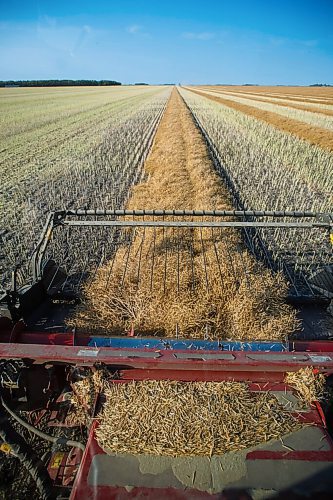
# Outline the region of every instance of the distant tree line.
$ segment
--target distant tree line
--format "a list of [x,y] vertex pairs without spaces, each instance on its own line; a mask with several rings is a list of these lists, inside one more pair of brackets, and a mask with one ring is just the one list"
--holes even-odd
[[330,87],[333,85],[327,84],[322,84],[317,83],[315,84],[310,85],[310,87]]
[[110,80],[54,80],[18,80],[16,81],[0,81],[0,87],[44,87],[67,86],[108,86],[121,85],[121,83],[116,81]]

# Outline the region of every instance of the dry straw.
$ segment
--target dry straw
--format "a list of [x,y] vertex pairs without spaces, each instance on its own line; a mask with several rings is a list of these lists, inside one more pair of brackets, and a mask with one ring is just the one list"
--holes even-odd
[[72,391],[72,395],[70,400],[71,404],[71,408],[66,418],[66,424],[73,426],[88,426],[91,421],[96,397],[102,390],[104,386],[103,376],[103,372],[99,370],[92,372],[91,375],[86,377],[82,380],[71,384]]
[[106,400],[102,413],[98,416],[99,425],[95,432],[99,445],[109,453],[123,453],[177,456],[209,456],[248,448],[274,439],[278,439],[302,426],[269,392],[250,392],[246,384],[237,382],[197,382],[187,383],[171,381],[142,381],[144,382],[113,383],[105,390]]
[[[295,313],[284,301],[287,291],[287,284],[281,274],[274,275],[251,256],[245,248],[237,231],[230,229],[223,231],[223,237],[217,239],[210,229],[184,230],[178,239],[172,238],[172,231],[166,235],[162,229],[147,230],[141,229],[134,231],[130,254],[126,245],[121,246],[113,259],[98,270],[92,282],[86,285],[82,307],[69,322],[85,331],[122,334],[133,328],[138,335],[174,336],[176,328],[181,336],[190,338],[267,339],[283,339],[297,328]],[[158,130],[152,151],[145,165],[145,170],[149,177],[147,181],[135,187],[127,205],[128,209],[194,209],[219,210],[232,208],[229,195],[221,180],[214,170],[203,139],[178,92],[174,91]],[[138,272],[138,255],[140,255],[140,272]]]
[[303,401],[305,403],[309,404],[315,401],[319,401],[323,398],[324,394],[325,380],[325,376],[319,373],[315,373],[312,367],[307,367],[299,370],[295,372],[288,372],[285,378],[285,382],[296,390],[298,395]]

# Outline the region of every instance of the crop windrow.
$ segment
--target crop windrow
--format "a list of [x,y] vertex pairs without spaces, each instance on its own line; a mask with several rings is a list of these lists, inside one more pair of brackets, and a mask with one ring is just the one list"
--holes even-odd
[[309,109],[303,110],[293,106],[285,105],[260,98],[261,99],[255,99],[251,96],[244,96],[239,94],[227,93],[223,93],[219,91],[207,91],[207,94],[220,97],[234,102],[251,106],[263,111],[266,111],[278,114],[292,120],[300,121],[326,130],[333,131],[333,119],[329,113],[325,114],[317,113],[317,109]]
[[[168,234],[161,228],[154,230],[138,229],[132,233],[130,250],[124,235],[124,242],[111,259],[98,269],[93,278],[84,288],[82,306],[68,322],[84,331],[100,331],[111,334],[123,334],[132,327],[137,334],[166,336],[173,336],[177,330],[181,336],[190,338],[283,339],[296,328],[295,312],[283,302],[287,292],[287,284],[281,274],[273,274],[248,253],[236,229],[226,229],[217,239],[209,227],[191,231],[184,229],[179,240],[173,236],[172,227]],[[232,208],[229,194],[221,179],[215,171],[204,140],[179,93],[174,90],[156,135],[154,146],[145,164],[146,180],[133,188],[127,204],[127,209],[193,209],[220,210]],[[188,255],[192,255],[192,267]],[[96,327],[96,316],[99,320]]]
[[209,94],[192,88],[187,88],[192,92],[224,105],[269,124],[284,132],[290,133],[313,144],[321,147],[333,153],[333,132],[322,128],[310,125],[301,121],[282,116],[275,112],[262,110],[254,106],[238,102],[218,96]]
[[217,90],[213,90],[214,94],[223,96],[228,96],[241,97],[253,101],[253,103],[260,102],[272,104],[277,105],[280,107],[291,108],[298,110],[307,111],[312,113],[321,114],[328,116],[333,116],[333,105],[327,105],[311,103],[307,102],[308,101],[295,102],[285,99],[282,97],[278,98],[269,96],[262,94],[262,95],[245,93],[225,91]]
[[[283,132],[263,122],[219,102],[215,102],[181,87],[181,92],[199,125],[206,135],[222,169],[222,174],[232,180],[234,194],[239,209],[256,210],[287,210],[323,212],[331,212],[333,204],[333,155],[326,151],[294,136]],[[328,264],[332,258],[329,239],[326,232],[295,230],[284,231],[278,230],[267,231],[261,229],[257,232],[265,243],[269,252],[279,268],[286,265],[286,258],[291,266],[291,272],[296,269],[309,276],[319,264]]]
[[[44,141],[39,141],[39,135],[27,142],[21,138],[26,134],[18,135],[16,139],[22,147],[15,149],[14,144],[4,141],[8,148],[3,156],[2,174],[4,181],[0,189],[0,234],[2,250],[0,256],[1,284],[4,286],[8,281],[11,271],[16,264],[22,264],[25,271],[28,257],[39,235],[48,211],[66,208],[122,208],[131,184],[140,181],[141,168],[149,146],[146,140],[156,126],[156,120],[163,109],[170,93],[170,89],[154,88],[133,97],[129,92],[129,99],[113,103],[105,108],[104,113],[99,109],[69,116],[70,124],[62,121],[40,128]],[[75,244],[72,249],[73,259],[83,260],[85,255],[75,255]]]

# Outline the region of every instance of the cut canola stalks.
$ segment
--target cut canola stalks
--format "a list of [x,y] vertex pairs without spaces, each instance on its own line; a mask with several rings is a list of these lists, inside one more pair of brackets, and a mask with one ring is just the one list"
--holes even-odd
[[245,97],[241,95],[237,95],[229,93],[213,92],[207,90],[207,94],[212,95],[235,102],[257,108],[258,110],[270,112],[283,116],[289,119],[294,120],[333,132],[333,121],[331,116],[325,115],[318,113],[314,109],[306,110],[299,109],[288,105],[283,106],[279,103],[270,102],[263,99],[254,99],[250,96]]
[[[245,248],[236,230],[228,229],[219,241],[213,240],[209,229],[198,230],[190,234],[184,230],[181,249],[174,247],[172,237],[168,237],[168,248],[164,248],[165,236],[162,229],[150,230],[136,229],[133,237],[131,251],[124,245],[120,247],[112,260],[98,270],[92,282],[86,285],[82,307],[69,322],[86,331],[93,331],[98,317],[98,330],[112,334],[123,333],[134,327],[135,333],[144,335],[173,336],[177,327],[179,335],[190,338],[283,339],[297,327],[294,311],[284,302],[288,286],[281,274],[274,275],[249,254]],[[174,90],[156,135],[155,142],[145,167],[149,180],[134,187],[127,205],[127,209],[200,209],[213,210],[232,209],[229,194],[214,169],[204,140],[178,91]],[[191,276],[191,267],[187,259],[188,248],[192,245],[195,280]],[[154,271],[152,287],[151,255],[152,248],[157,248],[154,259]],[[138,284],[138,254],[142,255],[140,270],[140,279]],[[124,262],[127,272],[124,278]],[[201,264],[207,262],[207,269]]]
[[192,88],[188,87],[190,91],[213,101],[221,103],[231,108],[242,112],[250,116],[266,122],[281,130],[292,134],[311,143],[329,151],[333,152],[333,132],[325,129],[309,125],[303,122],[285,117],[273,112],[261,110],[253,106],[237,102],[218,96],[211,95],[206,92],[196,90]]
[[269,392],[251,392],[245,383],[235,382],[190,382],[160,381],[144,381],[109,385],[105,392],[106,400],[103,410],[98,417],[100,423],[95,433],[99,444],[107,453],[123,453],[166,456],[210,456],[245,449],[273,439],[278,440],[283,436],[301,428],[302,424]]
[[[53,96],[48,94],[20,98],[20,93],[14,98],[6,100],[2,105],[3,112],[0,117],[4,125],[4,136],[9,130],[10,137],[2,137],[3,150],[0,161],[2,176],[0,203],[0,233],[6,233],[1,243],[0,266],[5,271],[0,274],[0,286],[7,288],[12,270],[18,262],[25,264],[36,243],[45,221],[46,212],[61,208],[94,207],[122,208],[129,186],[141,166],[137,152],[149,151],[145,140],[165,105],[171,90],[165,87],[137,88],[133,87],[108,89],[100,88],[96,91],[75,90],[70,94]],[[81,269],[85,264],[85,259],[90,247],[86,248],[73,256]],[[71,256],[76,252],[76,244],[71,244]],[[16,108],[12,117],[9,110],[13,104]],[[43,106],[35,106],[39,99],[43,102]],[[20,269],[29,276],[25,265]],[[24,115],[25,119],[20,120],[20,113]]]
[[251,209],[274,210],[294,209],[320,212],[331,211],[333,199],[333,154],[293,135],[282,131],[264,122],[220,102],[216,102],[181,87],[180,92],[195,117],[199,122],[214,145],[219,161],[237,186],[237,191],[244,205]]
[[261,94],[261,95],[245,93],[235,92],[216,90],[211,90],[207,89],[210,93],[221,97],[226,96],[238,97],[245,98],[249,101],[253,101],[252,102],[255,107],[256,102],[260,102],[267,103],[275,105],[279,107],[293,108],[299,110],[307,111],[312,113],[321,114],[328,116],[333,116],[333,105],[327,105],[311,103],[307,101],[293,102],[282,97],[278,98],[269,96],[265,94]]

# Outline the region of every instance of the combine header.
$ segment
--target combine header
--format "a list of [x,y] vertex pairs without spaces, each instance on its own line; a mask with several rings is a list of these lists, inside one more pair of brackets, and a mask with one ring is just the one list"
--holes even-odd
[[[286,374],[306,367],[326,376],[328,384],[333,371],[332,318],[327,310],[333,297],[332,215],[306,212],[152,210],[64,210],[50,214],[29,264],[29,278],[22,278],[23,270],[15,269],[11,288],[0,299],[0,379],[2,406],[1,450],[19,458],[33,477],[42,498],[100,499],[108,498],[221,498],[221,491],[245,492],[254,496],[277,493],[314,495],[317,491],[332,492],[333,442],[329,432],[331,422],[317,400],[304,405],[296,391],[285,381]],[[97,417],[103,402],[103,392],[96,390],[89,405],[87,421],[79,426],[69,419],[73,395],[73,384],[86,380],[97,372],[101,373],[104,386],[142,380],[207,381],[238,381],[246,383],[252,392],[270,391],[305,426],[281,439],[220,456],[174,457],[117,454],[101,448],[96,439]],[[204,293],[209,293],[214,283],[210,270],[213,263],[218,271],[214,279],[223,290],[225,261],[236,290],[243,283],[251,291],[255,282],[245,259],[236,267],[226,242],[232,230],[264,269],[283,275],[289,284],[288,303],[297,308],[302,328],[292,336],[277,340],[235,339],[224,330],[214,332],[209,320],[197,338],[186,337],[176,320],[172,336],[160,332],[145,332],[134,324],[115,335],[110,331],[101,331],[102,318],[96,315],[85,330],[72,326],[78,307],[81,311],[85,303],[82,297],[104,266],[108,284],[116,282],[119,291],[130,278],[139,295],[143,279],[152,292],[158,288],[167,294],[171,282],[180,297],[185,286],[195,290],[199,276],[203,277]],[[31,435],[52,444],[38,460]],[[18,424],[30,434],[30,438],[17,433]],[[121,274],[113,263],[122,258]],[[188,280],[183,282],[184,261]],[[157,269],[157,262],[163,262],[163,272]]]

